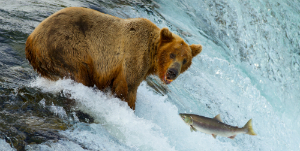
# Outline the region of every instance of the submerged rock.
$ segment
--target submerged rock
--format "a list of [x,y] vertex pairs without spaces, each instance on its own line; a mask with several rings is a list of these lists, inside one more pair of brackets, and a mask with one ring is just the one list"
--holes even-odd
[[10,145],[18,150],[23,150],[26,144],[38,144],[48,140],[58,140],[65,137],[57,133],[60,131],[58,130],[63,130],[67,129],[69,125],[58,118],[51,118],[45,117],[47,118],[42,118],[34,116],[27,115],[11,114],[7,112],[0,112],[0,116],[2,119],[0,122],[0,131],[2,132],[0,135],[1,138],[6,140]]
[[[66,137],[60,134],[59,131],[65,130],[70,127],[74,124],[74,112],[76,117],[79,122],[85,122],[89,123],[95,121],[90,116],[83,113],[79,111],[74,111],[74,101],[63,96],[59,94],[44,93],[36,89],[31,88],[27,87],[22,87],[19,89],[5,89],[10,91],[10,95],[1,95],[0,106],[0,138],[4,139],[14,148],[18,150],[25,150],[25,146],[31,144],[39,144],[50,140],[53,141],[57,141],[62,139],[66,139]],[[61,112],[57,112],[52,109],[59,108]],[[61,116],[64,112],[65,116]]]

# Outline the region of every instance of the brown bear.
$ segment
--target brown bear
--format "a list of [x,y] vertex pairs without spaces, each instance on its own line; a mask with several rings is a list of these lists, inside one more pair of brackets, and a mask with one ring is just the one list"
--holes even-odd
[[177,78],[179,74],[187,70],[191,64],[192,58],[202,51],[202,46],[193,44],[189,46],[181,37],[172,33],[166,28],[159,28],[149,20],[142,18],[123,19],[102,13],[92,9],[76,7],[71,7],[60,10],[42,21],[30,35],[26,42],[26,57],[36,71],[42,75],[42,76],[52,80],[58,80],[59,78],[68,77],[87,86],[92,86],[96,85],[101,91],[110,86],[113,93],[119,98],[126,101],[134,111],[136,98],[137,89],[140,84],[148,75],[153,74],[158,75],[163,82],[168,84]]

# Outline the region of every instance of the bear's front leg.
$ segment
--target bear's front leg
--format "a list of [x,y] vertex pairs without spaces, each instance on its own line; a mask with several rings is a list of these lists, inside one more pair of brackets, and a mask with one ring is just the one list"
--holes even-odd
[[120,74],[115,78],[117,79],[114,79],[112,87],[112,93],[116,95],[116,96],[124,101],[126,101],[126,99],[128,96],[128,86],[126,80],[123,75],[122,73]]
[[137,92],[137,88],[132,88],[134,89],[130,89],[128,93],[128,95],[126,99],[126,103],[127,101],[129,106],[132,110],[135,110],[136,96]]
[[116,96],[124,101],[126,101],[131,109],[135,110],[136,95],[138,86],[130,85],[128,85],[127,81],[121,72],[115,79],[113,82],[112,91]]

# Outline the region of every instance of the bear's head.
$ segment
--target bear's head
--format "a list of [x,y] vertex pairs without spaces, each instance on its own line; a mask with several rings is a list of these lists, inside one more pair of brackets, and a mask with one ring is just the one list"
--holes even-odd
[[188,45],[182,38],[175,34],[172,34],[167,28],[163,28],[162,30],[161,28],[159,42],[157,50],[157,65],[156,69],[157,69],[156,73],[163,82],[167,84],[171,83],[171,82],[177,78],[180,73],[182,73],[187,70],[190,66],[192,62],[192,58],[194,57],[202,51],[202,46],[199,44]]

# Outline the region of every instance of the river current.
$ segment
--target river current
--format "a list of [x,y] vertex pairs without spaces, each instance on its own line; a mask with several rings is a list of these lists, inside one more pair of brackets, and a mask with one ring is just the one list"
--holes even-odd
[[[11,150],[128,150],[182,151],[189,150],[260,150],[264,151],[277,150],[300,150],[300,18],[300,2],[295,0],[257,0],[253,1],[235,0],[119,0],[52,0],[0,0],[0,150],[6,151]],[[25,58],[25,42],[30,33],[46,18],[58,10],[72,6],[87,7],[122,18],[134,18],[141,17],[149,19],[161,28],[166,27],[183,38],[189,44],[200,44],[204,47],[202,53],[193,59],[191,67],[168,86],[164,85],[154,76],[150,77],[140,85],[137,95],[137,101],[135,113],[130,109],[126,103],[95,88],[84,86],[69,79],[62,79],[58,81],[50,81],[39,76]],[[257,136],[241,134],[232,139],[221,137],[214,138],[210,135],[199,132],[191,132],[189,127],[179,118],[178,113],[190,113],[210,117],[220,114],[223,121],[230,125],[243,127],[250,118],[253,122],[253,128]]]

